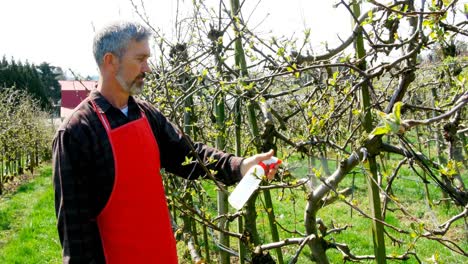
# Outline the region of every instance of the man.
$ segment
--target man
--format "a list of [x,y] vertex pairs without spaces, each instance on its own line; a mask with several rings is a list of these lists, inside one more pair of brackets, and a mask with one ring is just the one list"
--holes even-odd
[[[135,23],[122,22],[109,25],[96,34],[93,45],[93,52],[100,71],[99,86],[73,112],[62,124],[53,140],[53,151],[55,202],[59,236],[62,244],[64,263],[177,263],[176,245],[172,231],[160,172],[161,168],[189,179],[194,179],[205,174],[201,166],[197,164],[181,165],[187,156],[194,157],[190,144],[194,147],[196,154],[206,161],[211,157],[217,161],[208,167],[217,171],[216,178],[228,185],[238,182],[249,168],[263,160],[269,159],[273,155],[272,151],[243,159],[212,148],[200,143],[191,143],[183,138],[177,129],[153,106],[132,96],[140,93],[143,87],[145,74],[150,71],[147,60],[150,56],[149,40],[150,34],[147,29]],[[267,177],[273,178],[275,169]]]

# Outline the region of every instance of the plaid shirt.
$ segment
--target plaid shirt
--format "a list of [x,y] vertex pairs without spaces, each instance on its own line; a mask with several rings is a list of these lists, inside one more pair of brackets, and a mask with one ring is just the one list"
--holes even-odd
[[[56,215],[58,219],[58,231],[63,250],[63,257],[64,263],[105,263],[96,217],[104,207],[110,196],[114,181],[115,168],[111,146],[105,130],[93,109],[89,100],[84,100],[62,124],[56,134],[53,143],[53,156],[55,203]],[[90,94],[89,98],[95,101],[99,110],[105,113],[113,129],[141,117],[141,109],[145,112],[155,137],[159,146],[161,165],[165,170],[188,179],[195,179],[206,174],[201,166],[196,164],[182,165],[186,156],[191,156],[191,147],[175,127],[156,109],[149,103],[130,97],[128,103],[128,118],[118,109],[113,107],[96,89]],[[211,157],[217,161],[207,167],[218,171],[216,178],[228,185],[232,185],[241,179],[240,170],[241,158],[217,150],[200,143],[190,143],[202,159],[206,161]]]

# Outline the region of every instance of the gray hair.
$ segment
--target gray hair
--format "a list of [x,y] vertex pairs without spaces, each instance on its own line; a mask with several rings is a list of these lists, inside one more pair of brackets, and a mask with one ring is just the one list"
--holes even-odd
[[149,38],[151,34],[149,30],[145,27],[137,23],[133,22],[126,22],[120,21],[109,24],[96,33],[93,42],[93,52],[96,62],[99,67],[102,65],[104,55],[109,52],[115,55],[120,59],[124,54],[130,42],[133,40],[138,42]]

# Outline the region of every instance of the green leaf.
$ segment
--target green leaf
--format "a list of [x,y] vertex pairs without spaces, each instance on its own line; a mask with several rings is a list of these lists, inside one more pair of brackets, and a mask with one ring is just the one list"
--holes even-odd
[[381,111],[377,110],[376,111],[376,112],[380,120],[381,119],[383,121],[387,118],[387,114]]
[[280,47],[277,52],[277,55],[282,57],[284,55],[285,49],[282,47]]
[[450,178],[457,174],[458,174],[457,162],[456,162],[453,160],[449,160],[447,164],[445,166],[443,165],[442,164],[438,171],[442,174],[447,176]]
[[433,27],[432,26],[434,25],[434,21],[430,20],[424,20],[423,22],[423,26]]
[[388,134],[391,130],[391,128],[387,126],[381,126],[374,128],[374,129],[370,134],[375,136],[376,135],[381,135]]
[[245,85],[243,86],[245,90],[252,90],[254,86],[254,82],[251,82],[247,85]]
[[186,155],[185,160],[182,164],[182,166],[184,166],[188,165],[192,163],[193,157],[189,157],[187,156]]
[[336,80],[337,80],[339,73],[340,72],[336,71],[333,73],[333,79]]
[[395,123],[400,124],[401,118],[401,112],[402,102],[400,101],[398,102],[396,102],[393,108],[393,112],[395,120]]

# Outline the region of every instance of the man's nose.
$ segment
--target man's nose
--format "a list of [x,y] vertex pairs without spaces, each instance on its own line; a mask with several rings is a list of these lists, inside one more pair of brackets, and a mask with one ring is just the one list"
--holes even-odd
[[151,72],[151,68],[149,66],[148,61],[145,61],[142,66],[142,72],[146,73]]

